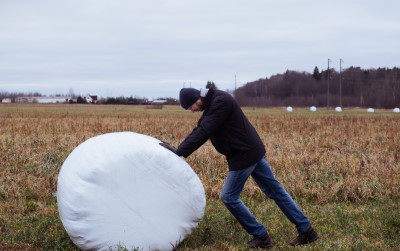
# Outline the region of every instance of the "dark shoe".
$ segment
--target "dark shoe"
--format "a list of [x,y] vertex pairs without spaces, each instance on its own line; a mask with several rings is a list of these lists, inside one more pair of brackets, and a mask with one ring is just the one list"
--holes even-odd
[[248,247],[252,249],[253,248],[260,248],[267,249],[272,247],[272,244],[269,236],[268,233],[263,234],[265,235],[258,236],[254,236],[254,238],[248,242]]
[[306,232],[299,234],[298,237],[289,243],[291,246],[295,246],[308,244],[313,242],[317,240],[319,238],[317,232],[310,226],[306,231]]

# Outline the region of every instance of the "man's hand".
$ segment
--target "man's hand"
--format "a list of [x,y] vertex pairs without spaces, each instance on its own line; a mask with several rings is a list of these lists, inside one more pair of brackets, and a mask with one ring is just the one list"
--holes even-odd
[[177,154],[177,149],[168,143],[163,141],[164,142],[159,143],[159,144],[169,150],[175,154]]

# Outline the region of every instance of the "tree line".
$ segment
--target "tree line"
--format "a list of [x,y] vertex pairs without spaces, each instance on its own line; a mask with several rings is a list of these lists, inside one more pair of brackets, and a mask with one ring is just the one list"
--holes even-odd
[[318,67],[315,67],[313,73],[291,71],[287,70],[284,74],[277,74],[267,78],[247,83],[234,92],[235,97],[242,106],[270,107],[277,106],[295,106],[304,107],[308,106],[327,107],[327,106],[334,107],[338,106],[349,107],[362,107],[391,108],[400,106],[400,68],[394,67],[395,68],[362,69],[359,67],[351,67],[340,72],[333,69],[319,71]]
[[[241,106],[265,107],[288,106],[307,107],[305,106],[330,107],[363,107],[386,108],[400,107],[400,68],[394,67],[395,68],[362,69],[359,67],[351,67],[339,72],[333,68],[321,71],[315,66],[313,73],[292,71],[288,70],[284,73],[274,75],[269,78],[261,79],[247,83],[233,92],[236,99]],[[98,104],[144,105],[152,103],[147,98],[132,97],[110,97],[102,98],[97,101]],[[13,103],[16,97],[44,96],[37,92],[31,93],[16,93],[0,92],[0,101],[4,98],[11,98]],[[74,96],[72,103],[86,103],[84,96],[75,95],[70,91],[72,96]],[[179,105],[179,101],[172,98],[161,98],[169,105]],[[215,83],[208,82],[207,87],[212,83],[215,88]]]

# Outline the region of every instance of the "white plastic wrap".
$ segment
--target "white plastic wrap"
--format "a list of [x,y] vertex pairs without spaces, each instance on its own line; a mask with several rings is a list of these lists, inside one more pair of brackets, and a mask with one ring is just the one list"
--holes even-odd
[[57,191],[57,199],[60,217],[63,224],[72,241],[80,248],[84,250],[108,250],[124,247],[130,250],[137,248],[141,250],[171,250],[176,246],[196,227],[198,222],[203,216],[206,202],[204,188],[198,177],[185,161],[160,145],[157,139],[147,136],[131,132],[121,132],[101,135],[92,138],[79,145],[68,157],[62,167],[58,178]]

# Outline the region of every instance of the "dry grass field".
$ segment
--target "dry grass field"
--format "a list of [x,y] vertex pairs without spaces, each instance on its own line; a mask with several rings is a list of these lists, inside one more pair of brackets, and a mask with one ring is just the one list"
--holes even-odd
[[[278,179],[301,206],[321,235],[321,240],[309,246],[291,249],[296,250],[400,250],[400,115],[390,111],[378,110],[372,114],[359,109],[345,110],[341,113],[324,110],[312,113],[305,109],[297,109],[292,113],[286,113],[284,109],[257,109],[245,108],[245,112],[261,136],[267,149],[267,157]],[[200,115],[185,111],[178,107],[165,107],[161,110],[135,106],[44,105],[0,105],[0,250],[77,250],[68,237],[58,217],[56,197],[57,176],[63,162],[72,150],[86,139],[101,134],[120,131],[132,131],[152,136],[177,146],[192,129]],[[210,143],[207,143],[187,159],[204,184],[207,197],[206,214],[194,232],[176,250],[244,250],[249,237],[217,199],[227,171],[225,159],[215,151]],[[246,185],[242,198],[259,219],[268,226],[276,250],[289,249],[287,242],[296,235],[295,230],[271,201],[264,197],[251,180]]]

